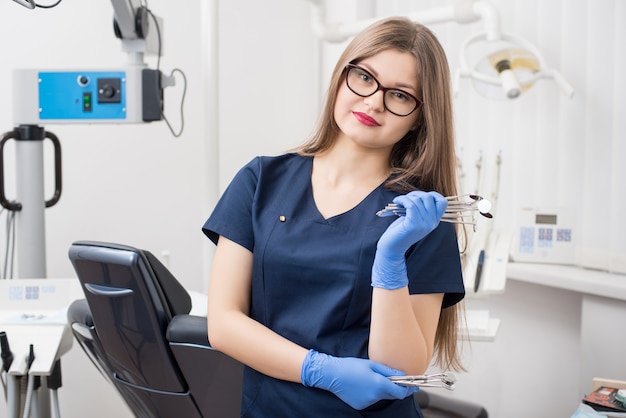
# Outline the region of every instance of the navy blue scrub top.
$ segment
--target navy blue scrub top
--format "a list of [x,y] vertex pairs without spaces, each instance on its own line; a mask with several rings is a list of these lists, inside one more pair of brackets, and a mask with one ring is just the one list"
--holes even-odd
[[[202,230],[215,244],[222,235],[254,253],[250,317],[302,347],[337,356],[367,358],[372,290],[370,277],[377,241],[395,217],[378,217],[374,214],[399,194],[379,186],[355,207],[344,213],[325,219],[314,203],[311,180],[313,158],[288,154],[276,157],[257,157],[240,170],[222,196]],[[350,417],[421,417],[411,397],[398,401],[382,401],[363,411],[356,411],[329,392],[275,379],[246,368],[244,375],[244,393],[242,403],[242,417]],[[465,297],[456,231],[452,224],[442,222],[433,232],[412,247],[406,254],[410,294],[444,293],[443,307],[451,306]]]

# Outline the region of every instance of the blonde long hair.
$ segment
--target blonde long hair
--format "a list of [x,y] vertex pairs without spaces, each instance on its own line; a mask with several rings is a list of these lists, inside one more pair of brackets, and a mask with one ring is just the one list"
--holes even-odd
[[[424,104],[418,111],[417,129],[411,130],[393,147],[389,162],[393,173],[385,187],[402,193],[417,189],[434,190],[446,196],[457,195],[455,146],[450,77],[448,63],[444,50],[435,36],[428,28],[402,17],[393,17],[380,20],[368,27],[351,41],[338,60],[333,72],[321,116],[315,131],[306,143],[296,149],[299,154],[313,156],[330,148],[338,136],[339,128],[333,116],[338,89],[345,80],[345,66],[350,63],[357,63],[380,52],[391,49],[410,53],[416,57],[419,92]],[[458,349],[458,323],[462,316],[463,303],[459,303],[450,308],[442,309],[435,339],[435,363],[447,369],[463,370]]]

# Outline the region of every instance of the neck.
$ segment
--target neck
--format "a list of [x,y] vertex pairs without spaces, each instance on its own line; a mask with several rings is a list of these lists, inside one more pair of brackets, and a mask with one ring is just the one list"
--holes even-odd
[[368,150],[356,149],[344,146],[339,141],[328,150],[314,157],[314,170],[332,183],[350,182],[354,181],[361,182],[365,184],[379,184],[389,176],[390,170],[388,159],[389,154],[380,150]]

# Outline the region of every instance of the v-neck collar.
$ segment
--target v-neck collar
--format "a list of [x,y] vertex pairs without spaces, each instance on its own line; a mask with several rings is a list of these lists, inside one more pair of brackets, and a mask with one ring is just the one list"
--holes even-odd
[[[388,178],[386,179],[376,187],[369,192],[364,198],[351,208],[341,213],[326,217],[322,214],[317,205],[313,191],[312,179],[313,157],[309,157],[306,167],[308,174],[308,179],[305,192],[309,201],[310,201],[313,211],[321,221],[331,224],[340,221],[342,218],[349,217],[352,213],[357,212],[363,207],[369,206],[370,201],[382,191],[387,191],[384,185],[388,180]],[[371,214],[374,216],[377,209]]]

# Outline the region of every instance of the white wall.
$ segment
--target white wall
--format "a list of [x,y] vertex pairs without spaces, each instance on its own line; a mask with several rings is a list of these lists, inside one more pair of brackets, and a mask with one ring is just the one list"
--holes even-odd
[[[238,168],[255,155],[279,153],[302,142],[313,128],[329,74],[342,46],[319,43],[311,33],[307,0],[243,0],[211,2],[200,0],[173,1],[149,0],[151,9],[165,20],[165,53],[160,66],[166,73],[177,66],[186,72],[189,85],[185,107],[185,132],[181,138],[172,138],[164,123],[129,126],[46,126],[62,139],[64,188],[60,204],[46,211],[48,277],[74,276],[66,254],[71,241],[82,239],[114,241],[146,248],[158,255],[169,251],[170,268],[188,288],[205,291],[211,247],[199,230],[218,194],[228,183]],[[624,255],[626,222],[618,210],[624,207],[623,178],[625,87],[620,72],[623,65],[625,5],[619,0],[492,1],[501,12],[506,31],[526,37],[543,51],[548,62],[559,69],[577,90],[574,100],[565,99],[551,81],[543,80],[516,102],[489,102],[473,91],[469,82],[464,80],[456,105],[459,147],[471,188],[475,173],[473,164],[480,152],[492,146],[503,155],[501,197],[495,222],[500,229],[512,225],[518,207],[540,205],[581,206],[578,228],[587,263],[598,267],[619,266]],[[126,58],[111,31],[112,9],[108,1],[65,0],[56,9],[29,11],[8,0],[0,3],[0,132],[12,130],[10,72],[16,68],[107,68],[124,65]],[[534,302],[536,289],[512,284],[505,295],[470,303],[490,307],[504,320],[496,343],[477,343],[468,355],[469,374],[462,376],[464,386],[454,395],[486,404],[494,417],[515,417],[517,394],[533,392],[532,381],[513,378],[524,371],[525,354],[546,351],[552,356],[577,341],[579,320],[576,294],[541,293],[537,306],[549,317],[535,331],[525,312]],[[64,363],[64,386],[61,390],[63,416],[128,416],[124,405],[109,388],[83,389],[85,379],[98,385],[102,380],[81,353],[74,349]],[[381,16],[438,6],[441,2],[430,0],[390,0],[358,3],[354,0],[333,0],[329,15],[333,19],[357,19],[375,12]],[[440,24],[432,26],[444,45],[455,69],[461,40],[483,27],[477,23],[469,25]],[[557,366],[544,359],[535,363],[544,373],[560,372],[568,383],[577,381],[579,369],[566,366],[577,354],[567,354]],[[212,47],[207,41],[211,12],[217,14],[217,85],[207,78]],[[179,124],[177,113],[181,79],[178,87],[166,90],[166,113],[176,128]],[[579,394],[573,383],[559,392],[560,412],[574,410]],[[498,391],[497,400],[478,388],[481,384]],[[535,408],[554,408],[545,396]],[[547,338],[557,331],[557,345]]]
[[220,190],[226,187],[237,170],[256,155],[272,155],[281,153],[302,143],[312,131],[318,114],[319,93],[318,74],[318,42],[309,29],[309,5],[307,1],[271,0],[267,1],[223,1],[219,2],[219,129],[219,169]]

